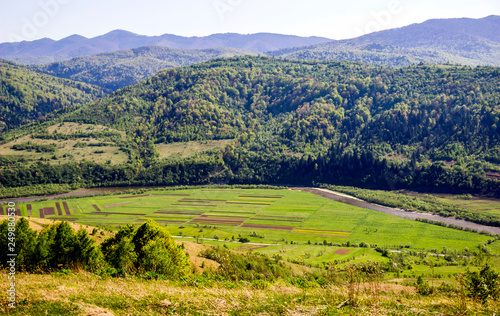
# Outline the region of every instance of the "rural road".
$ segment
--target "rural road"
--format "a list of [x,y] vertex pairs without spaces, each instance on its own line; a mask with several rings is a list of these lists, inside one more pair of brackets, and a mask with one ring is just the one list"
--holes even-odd
[[445,217],[428,213],[414,212],[406,211],[402,209],[391,208],[367,202],[363,200],[333,191],[325,189],[305,187],[293,189],[311,193],[336,201],[347,204],[384,213],[395,216],[414,220],[420,218],[452,224],[462,227],[466,227],[479,230],[477,231],[487,231],[494,234],[500,234],[500,228],[473,223],[468,221]]

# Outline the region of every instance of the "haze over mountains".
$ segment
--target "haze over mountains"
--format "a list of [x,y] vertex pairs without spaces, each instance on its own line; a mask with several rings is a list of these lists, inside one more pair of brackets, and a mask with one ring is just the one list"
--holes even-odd
[[329,41],[330,39],[319,37],[304,37],[266,33],[244,35],[232,33],[218,34],[202,37],[185,37],[168,34],[157,36],[145,36],[121,30],[115,30],[103,35],[88,39],[79,35],[73,35],[57,41],[46,38],[30,42],[8,43],[0,43],[0,58],[4,58],[12,61],[30,64],[44,63],[63,60],[81,56],[88,56],[101,53],[136,48],[146,46],[158,46],[182,49],[202,49],[222,47],[241,49],[261,52],[293,47],[312,45]]
[[27,64],[39,64],[71,59],[71,58],[130,49],[146,46],[157,46],[181,49],[204,49],[225,47],[263,53],[270,55],[293,59],[345,60],[392,66],[402,66],[421,62],[428,63],[454,63],[470,65],[500,65],[500,16],[493,15],[479,19],[461,18],[457,19],[436,19],[400,28],[377,32],[346,40],[332,40],[321,37],[304,37],[266,33],[244,35],[232,33],[218,34],[202,37],[185,37],[168,34],[157,36],[144,36],[121,30],[117,30],[90,39],[79,35],[75,35],[56,41],[47,38],[30,42],[8,43],[0,43],[0,58]]
[[284,49],[270,53],[271,55],[295,59],[310,59],[329,60],[334,59],[360,61],[371,64],[380,64],[390,66],[402,66],[421,62],[428,63],[454,63],[470,65],[500,65],[500,16],[493,15],[480,19],[461,18],[457,19],[436,19],[417,24],[413,24],[405,27],[368,34],[354,39],[334,41],[300,48]]

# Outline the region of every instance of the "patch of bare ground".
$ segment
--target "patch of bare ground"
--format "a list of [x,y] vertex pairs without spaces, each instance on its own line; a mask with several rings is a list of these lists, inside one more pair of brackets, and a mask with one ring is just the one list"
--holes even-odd
[[[184,241],[175,241],[180,244],[184,244],[184,247],[189,256],[192,268],[197,273],[202,273],[206,270],[215,270],[221,265],[215,261],[198,256],[203,251],[210,247],[210,246],[199,244],[194,242]],[[203,268],[200,268],[204,262]]]
[[486,177],[493,179],[500,180],[500,172],[497,172],[489,171],[487,172],[486,173]]
[[97,306],[93,305],[88,305],[84,304],[86,305],[81,305],[80,308],[82,311],[80,315],[83,316],[115,316],[115,314],[111,311],[107,309],[101,308]]

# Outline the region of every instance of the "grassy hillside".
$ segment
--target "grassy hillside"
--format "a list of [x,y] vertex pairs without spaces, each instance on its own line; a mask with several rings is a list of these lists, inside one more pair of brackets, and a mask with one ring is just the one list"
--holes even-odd
[[56,110],[73,105],[89,102],[105,95],[104,90],[98,87],[87,84],[74,82],[70,80],[62,79],[28,70],[22,67],[12,63],[0,60],[0,132],[4,132],[24,124],[36,121],[44,121],[46,115]]
[[228,48],[196,49],[179,49],[155,46],[142,47],[84,57],[79,57],[68,60],[42,65],[31,66],[30,69],[58,77],[64,78],[96,85],[106,89],[115,90],[131,85],[133,85],[146,78],[152,76],[161,70],[173,67],[185,66],[216,58],[237,56],[238,55],[255,55],[256,53],[250,51]]

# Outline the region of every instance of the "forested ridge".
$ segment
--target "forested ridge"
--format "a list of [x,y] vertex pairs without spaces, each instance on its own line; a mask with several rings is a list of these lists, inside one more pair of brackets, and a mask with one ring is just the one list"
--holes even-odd
[[137,139],[156,143],[208,139],[220,139],[240,137],[242,142],[251,144],[250,149],[281,153],[287,150],[316,153],[323,152],[338,141],[364,147],[371,146],[381,153],[391,153],[405,147],[406,154],[417,152],[415,146],[424,146],[417,151],[436,160],[448,160],[483,153],[495,156],[498,148],[500,85],[500,70],[495,67],[468,67],[445,65],[434,66],[422,65],[399,68],[388,68],[355,63],[287,61],[262,57],[238,57],[230,59],[221,59],[188,67],[166,70],[138,85],[123,89],[109,97],[87,105],[66,116],[65,120],[110,125],[119,129],[133,131]]
[[[448,65],[419,65],[397,68],[342,62],[292,61],[263,57],[246,57],[215,60],[182,68],[168,69],[136,85],[119,90],[107,97],[75,108],[66,108],[55,116],[55,122],[64,121],[104,125],[127,132],[127,139],[117,143],[130,156],[126,165],[100,165],[87,161],[58,165],[42,163],[27,165],[16,159],[4,159],[0,182],[3,186],[20,186],[55,183],[65,184],[76,183],[93,186],[128,185],[135,184],[270,183],[307,185],[315,182],[385,189],[409,188],[442,191],[499,194],[499,182],[486,176],[500,171],[499,121],[500,111],[500,69],[495,67],[475,67]],[[158,144],[213,139],[232,139],[231,145],[182,160],[161,160],[158,154]],[[29,129],[37,137],[36,126]]]
[[141,80],[154,75],[157,72],[164,69],[174,67],[185,66],[219,57],[230,57],[238,55],[250,55],[254,52],[237,49],[227,48],[193,49],[179,49],[155,46],[146,46],[131,49],[99,54],[91,56],[79,57],[68,60],[41,65],[30,65],[29,69],[55,76],[96,85],[106,89],[114,90],[138,83]]
[[38,119],[43,119],[45,115],[67,106],[89,102],[98,97],[103,97],[105,94],[101,88],[87,84],[58,78],[28,70],[23,67],[10,62],[0,60],[0,131],[11,129]]

